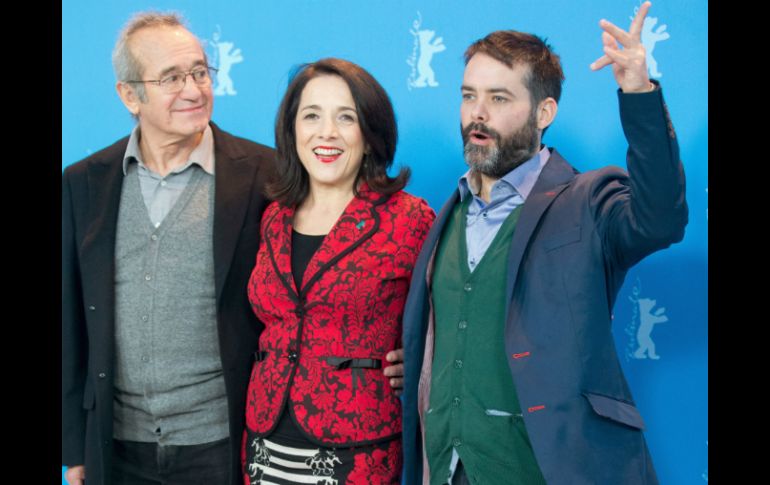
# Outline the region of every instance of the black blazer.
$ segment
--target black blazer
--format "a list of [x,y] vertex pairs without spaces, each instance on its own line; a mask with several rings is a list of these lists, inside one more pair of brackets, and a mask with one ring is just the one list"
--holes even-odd
[[[112,453],[114,353],[114,255],[119,202],[123,180],[122,161],[128,141],[127,137],[64,170],[62,180],[62,465],[86,465],[87,485],[109,484]],[[227,396],[231,442],[231,485],[242,483],[240,468],[240,444],[244,426],[246,392],[254,349],[258,348],[258,337],[263,326],[255,317],[247,299],[246,286],[258,250],[260,218],[268,202],[263,193],[263,187],[273,165],[274,152],[271,148],[225,133],[212,123],[215,148],[214,256],[218,335]]]

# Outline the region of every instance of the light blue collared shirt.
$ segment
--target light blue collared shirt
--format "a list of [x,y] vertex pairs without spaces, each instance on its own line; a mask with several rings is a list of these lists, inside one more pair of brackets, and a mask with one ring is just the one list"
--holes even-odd
[[535,156],[509,172],[492,185],[489,205],[479,197],[480,187],[480,177],[469,170],[458,181],[461,201],[465,201],[468,194],[473,196],[466,218],[466,241],[468,256],[468,265],[471,272],[476,268],[505,220],[514,209],[525,202],[550,156],[550,151],[544,146]]
[[[173,170],[164,177],[151,170],[144,164],[139,143],[140,132],[138,123],[131,133],[123,161],[123,172],[125,176],[131,171],[137,170],[142,194],[150,219],[155,227],[158,227],[175,203],[186,187],[194,171],[201,169],[213,177],[215,164],[213,135],[210,125],[204,131],[200,143],[191,153],[188,162],[184,165]],[[192,166],[197,164],[198,168]]]

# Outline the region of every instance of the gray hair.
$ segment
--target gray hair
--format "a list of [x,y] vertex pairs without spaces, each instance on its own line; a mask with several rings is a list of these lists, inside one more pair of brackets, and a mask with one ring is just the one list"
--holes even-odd
[[[132,52],[129,43],[131,36],[138,31],[145,28],[166,27],[181,27],[187,29],[185,18],[175,12],[167,12],[147,11],[137,13],[126,23],[120,33],[112,54],[112,61],[117,81],[122,82],[141,79],[144,74],[144,69],[142,65]],[[143,83],[136,83],[134,89],[141,102],[146,102],[146,91]]]

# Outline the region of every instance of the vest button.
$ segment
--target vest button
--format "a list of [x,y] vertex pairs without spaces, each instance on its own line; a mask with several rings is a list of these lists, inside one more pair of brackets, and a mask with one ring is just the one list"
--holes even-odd
[[287,355],[287,359],[292,363],[294,363],[297,361],[298,355],[296,351],[292,349],[290,349]]
[[458,359],[459,360],[455,360],[454,364],[455,368],[459,368],[458,369],[462,368],[463,364],[463,361]]
[[463,320],[461,320],[458,324],[458,328],[462,330],[466,329],[467,327],[467,321]]
[[462,445],[462,440],[458,438],[454,438],[452,444],[456,447],[458,447]]
[[472,289],[472,287],[470,283],[466,283],[463,288],[466,292],[470,292]]

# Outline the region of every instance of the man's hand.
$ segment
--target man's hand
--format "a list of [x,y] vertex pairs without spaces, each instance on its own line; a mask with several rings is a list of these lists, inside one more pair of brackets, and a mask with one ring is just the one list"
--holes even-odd
[[65,473],[65,479],[69,485],[84,485],[85,475],[85,469],[84,465],[74,466],[68,467]]
[[[624,31],[605,19],[600,20],[599,25],[604,31],[602,35],[603,48],[605,55],[593,62],[589,67],[595,71],[608,65],[612,65],[614,76],[623,93],[636,93],[653,91],[654,86],[649,79],[647,70],[645,49],[641,42],[641,33],[645,18],[651,4],[648,0],[639,9],[631,24],[629,32]],[[623,46],[623,50],[619,49],[618,42]]]
[[403,363],[404,353],[403,348],[402,348],[389,352],[386,356],[387,361],[392,364],[384,368],[383,372],[385,376],[390,377],[389,383],[394,390],[396,395],[400,396],[402,392],[404,368]]

